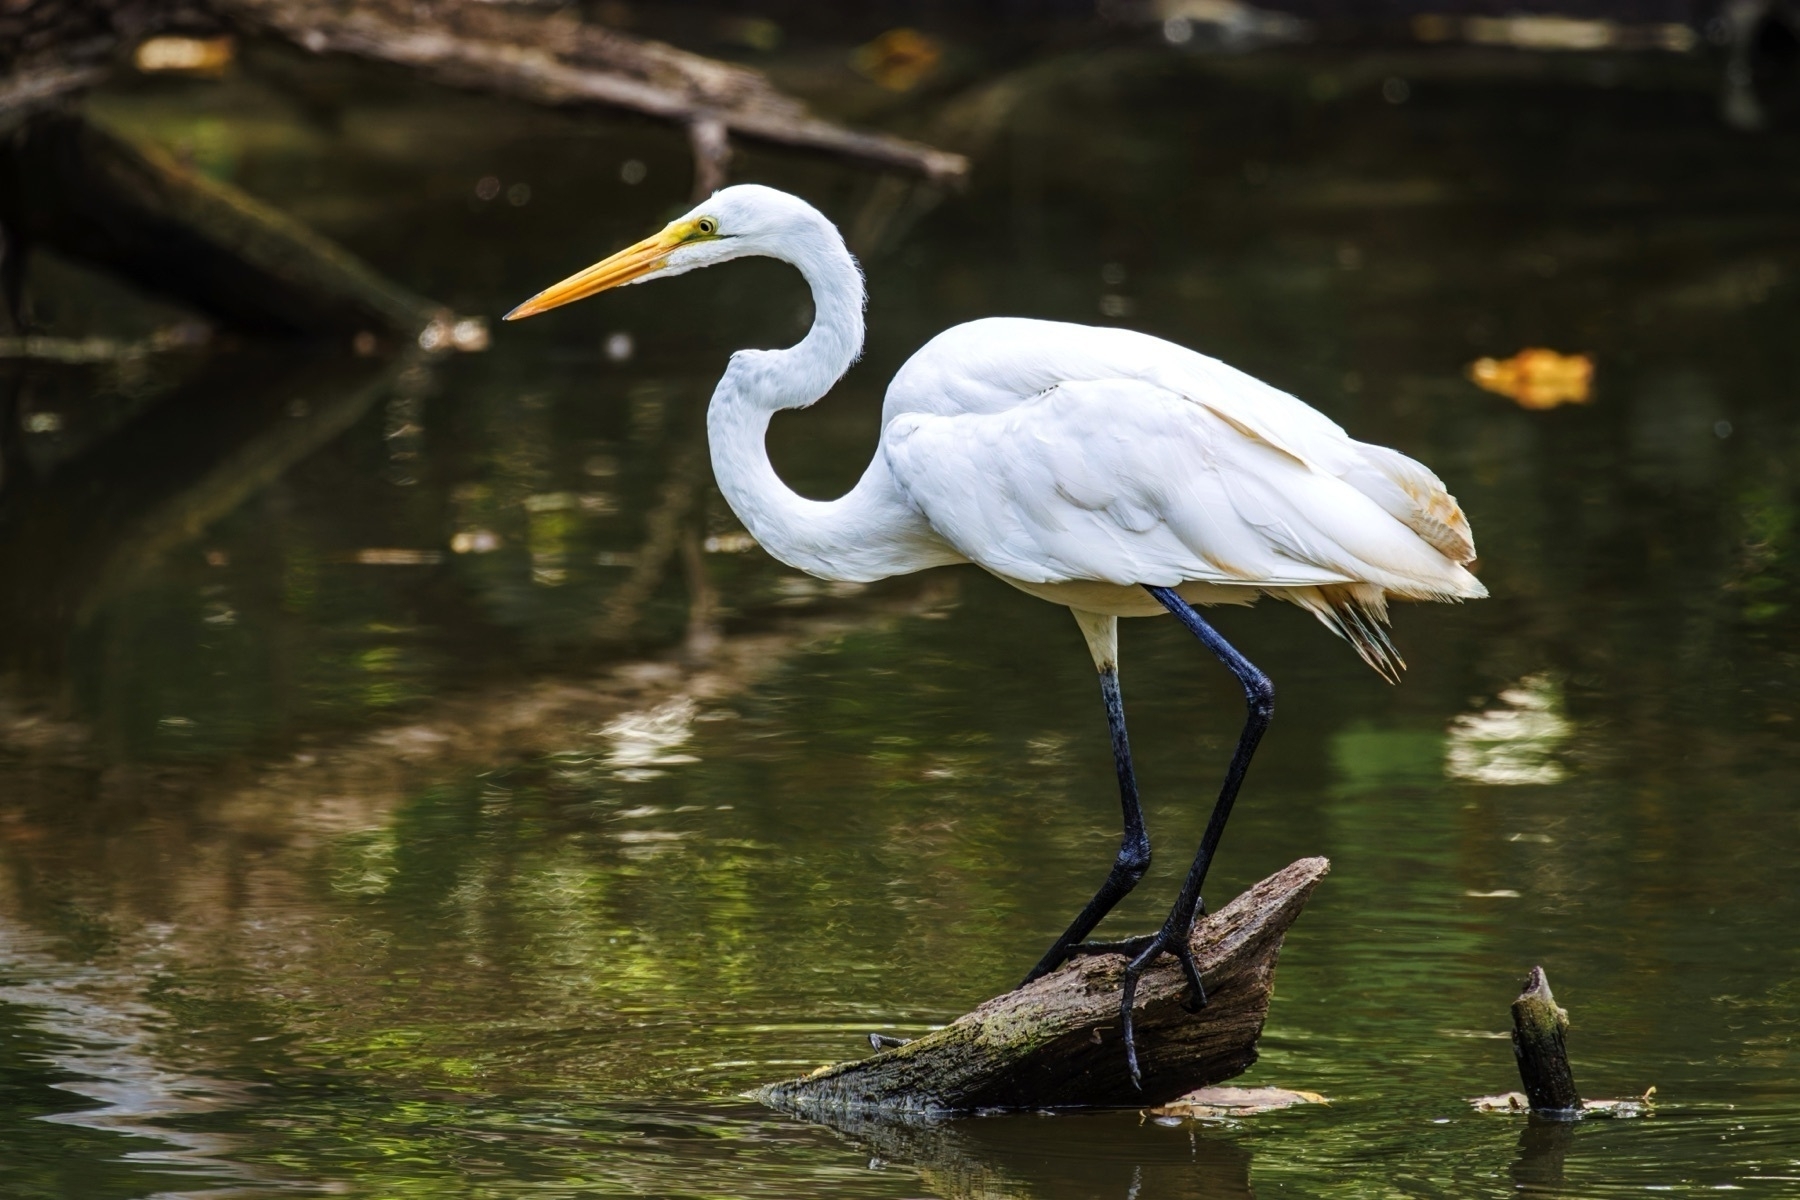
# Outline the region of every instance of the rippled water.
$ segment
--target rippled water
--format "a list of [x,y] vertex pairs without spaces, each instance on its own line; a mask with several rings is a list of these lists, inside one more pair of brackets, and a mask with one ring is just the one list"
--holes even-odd
[[[1407,681],[1391,689],[1297,610],[1222,611],[1217,622],[1280,686],[1280,708],[1214,872],[1214,901],[1301,855],[1329,854],[1335,869],[1288,940],[1254,1082],[1324,1092],[1330,1107],[1172,1127],[1128,1113],[1008,1117],[839,1133],[761,1109],[747,1090],[861,1052],[866,1031],[922,1031],[1015,982],[1103,874],[1117,840],[1111,767],[1090,665],[1068,617],[966,568],[861,589],[818,585],[749,550],[707,476],[699,415],[729,349],[790,339],[808,315],[799,281],[755,263],[622,293],[497,333],[488,354],[417,361],[248,348],[127,368],[6,368],[14,414],[0,514],[0,1193],[25,1197],[321,1191],[360,1196],[1453,1196],[1800,1191],[1800,981],[1795,696],[1800,152],[1790,138],[1725,133],[1704,71],[1650,60],[1185,58],[1118,50],[1030,65],[922,130],[976,149],[976,183],[944,197],[815,161],[751,150],[740,172],[809,194],[852,231],[872,283],[870,353],[828,402],[776,423],[776,460],[811,495],[845,488],[872,448],[882,384],[908,352],[947,323],[996,311],[1128,323],[1205,349],[1305,396],[1353,431],[1431,462],[1471,514],[1491,601],[1398,611]],[[684,201],[681,139],[647,124],[556,118],[350,75],[341,102],[252,79],[109,94],[97,113],[289,208],[458,311],[491,314],[652,226]],[[1124,678],[1158,863],[1112,927],[1147,927],[1171,898],[1239,720],[1234,684],[1167,621],[1124,630]],[[1657,1092],[1653,1117],[1552,1126],[1470,1111],[1466,1098],[1514,1087],[1506,1006],[1535,962],[1573,1013],[1576,1078],[1595,1097]],[[1463,380],[1467,361],[1539,344],[1595,356],[1592,404],[1530,413]],[[60,331],[148,329],[169,316],[47,262],[39,302]],[[1396,72],[1412,78],[1406,105],[1381,99]]]

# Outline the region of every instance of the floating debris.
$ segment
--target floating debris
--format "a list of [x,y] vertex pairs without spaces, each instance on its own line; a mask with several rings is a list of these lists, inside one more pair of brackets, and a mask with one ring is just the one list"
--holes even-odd
[[[1616,1099],[1583,1100],[1580,1113],[1585,1116],[1607,1116],[1621,1118],[1637,1118],[1651,1115],[1654,1110],[1653,1098],[1657,1090],[1653,1085],[1642,1096]],[[1529,1113],[1531,1109],[1528,1097],[1521,1091],[1470,1098],[1469,1103],[1477,1112],[1492,1113]]]
[[899,92],[909,91],[920,83],[938,64],[942,56],[941,48],[935,40],[912,28],[895,28],[853,51],[851,62],[857,71],[884,89]]
[[1523,1092],[1514,1092],[1470,1098],[1469,1102],[1478,1112],[1530,1112],[1528,1099]]
[[1239,1118],[1306,1104],[1328,1105],[1329,1101],[1318,1093],[1270,1087],[1209,1086],[1194,1090],[1164,1105],[1149,1109],[1151,1115],[1161,1118]]
[[1467,368],[1468,378],[1482,389],[1507,397],[1526,409],[1545,410],[1568,404],[1586,404],[1591,398],[1591,387],[1594,365],[1588,355],[1565,355],[1544,348],[1527,348],[1507,359],[1479,358]]

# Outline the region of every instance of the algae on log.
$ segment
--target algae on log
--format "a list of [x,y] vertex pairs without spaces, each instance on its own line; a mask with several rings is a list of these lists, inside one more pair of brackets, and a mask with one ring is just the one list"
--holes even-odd
[[1129,1078],[1119,1026],[1120,987],[1126,959],[1120,953],[1076,957],[1046,977],[985,1003],[949,1025],[909,1043],[761,1090],[761,1099],[775,1107],[825,1121],[861,1113],[924,1115],[982,1110],[1154,1105],[1240,1074],[1257,1060],[1256,1046],[1271,998],[1274,969],[1284,935],[1329,867],[1328,859],[1308,857],[1260,882],[1197,925],[1191,942],[1210,1000],[1200,1012],[1189,1012],[1181,970],[1167,955],[1143,973],[1137,993],[1134,1024],[1144,1083],[1140,1091]]
[[1567,1055],[1566,1038],[1569,1022],[1567,1012],[1556,1004],[1542,967],[1534,965],[1527,979],[1525,989],[1511,1006],[1513,1025],[1512,1042],[1526,1096],[1533,1112],[1562,1113],[1579,1112],[1584,1105],[1576,1087]]

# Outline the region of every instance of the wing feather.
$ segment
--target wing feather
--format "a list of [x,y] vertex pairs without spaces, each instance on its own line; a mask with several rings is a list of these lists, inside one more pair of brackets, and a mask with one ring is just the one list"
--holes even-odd
[[887,425],[882,444],[893,476],[936,531],[967,557],[996,573],[1036,584],[1092,579],[1124,585],[1199,582],[1281,589],[1365,583],[1402,596],[1465,595],[1480,584],[1361,490],[1178,393],[1136,378],[1063,382],[1009,407],[972,412],[902,412]]
[[[994,414],[1021,407],[1070,384],[1135,381],[1203,408],[1237,436],[1239,445],[1259,444],[1355,490],[1456,565],[1474,560],[1475,552],[1467,520],[1440,480],[1427,468],[1397,451],[1354,441],[1338,425],[1302,401],[1220,361],[1166,341],[1134,331],[1014,318],[989,318],[948,329],[910,359],[892,382],[884,409],[884,426],[905,413],[944,416]],[[1270,515],[1263,497],[1242,488],[1231,498],[1245,519],[1309,556],[1304,528]],[[1083,483],[1071,478],[1066,498],[1078,507],[1089,507]],[[1149,510],[1132,519],[1125,507],[1114,512],[1126,528],[1148,519]]]

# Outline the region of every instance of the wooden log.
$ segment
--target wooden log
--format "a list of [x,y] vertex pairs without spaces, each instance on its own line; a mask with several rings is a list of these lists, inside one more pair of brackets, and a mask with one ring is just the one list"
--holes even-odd
[[1583,1107],[1567,1056],[1566,1037],[1569,1024],[1567,1012],[1556,1004],[1542,967],[1534,965],[1526,981],[1524,990],[1511,1006],[1513,1022],[1512,1043],[1526,1097],[1533,1112],[1552,1114],[1579,1113]]
[[724,184],[731,135],[836,155],[925,176],[936,182],[961,181],[970,169],[967,157],[893,135],[852,129],[812,114],[802,102],[774,87],[762,73],[583,21],[568,7],[536,12],[478,0],[443,0],[426,6],[407,0],[21,0],[0,10],[0,132],[46,103],[104,82],[126,47],[160,31],[273,35],[317,54],[342,54],[398,65],[450,86],[494,93],[552,107],[601,106],[629,110],[681,125],[689,131],[696,158],[697,192]]
[[966,157],[891,135],[853,130],[811,114],[801,102],[776,88],[759,72],[569,18],[567,9],[545,14],[470,2],[424,6],[390,0],[361,0],[346,6],[335,0],[213,0],[213,7],[238,28],[272,32],[315,53],[338,53],[402,65],[450,86],[509,95],[548,107],[599,106],[627,109],[694,129],[698,172],[704,177],[723,166],[722,144],[727,134],[842,156],[923,174],[936,181],[961,180],[969,171]]
[[138,148],[69,112],[47,111],[33,115],[0,152],[0,224],[27,245],[43,244],[187,304],[227,329],[257,334],[352,337],[365,332],[409,343],[435,322],[448,326],[446,309],[393,283],[332,241],[231,186],[197,175],[154,149]]
[[1326,858],[1305,858],[1259,883],[1198,924],[1191,943],[1209,993],[1209,1004],[1197,1013],[1188,1011],[1186,989],[1178,965],[1166,956],[1142,975],[1133,1014],[1144,1086],[1132,1086],[1119,1031],[1120,986],[1126,959],[1117,953],[1078,957],[1042,979],[987,1002],[949,1025],[914,1041],[763,1089],[761,1099],[775,1107],[836,1124],[859,1114],[926,1116],[983,1110],[1156,1105],[1241,1073],[1257,1060],[1256,1044],[1268,1009],[1276,960],[1286,932],[1330,867]]

